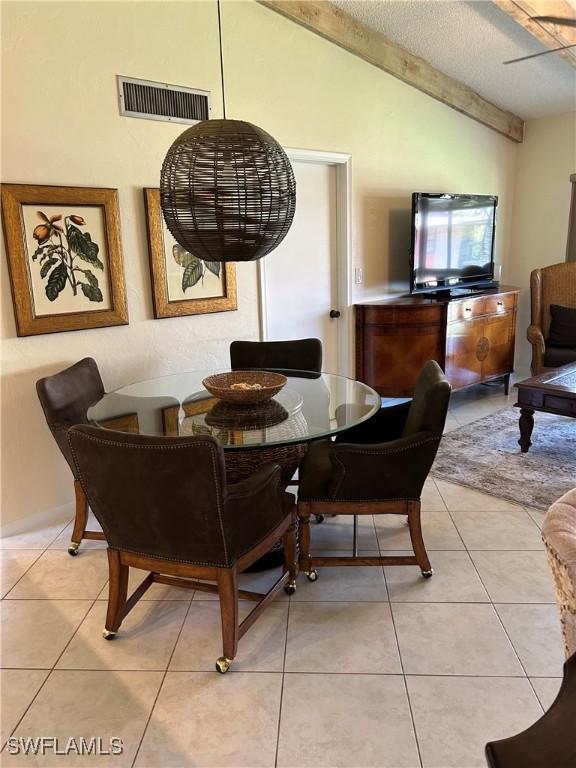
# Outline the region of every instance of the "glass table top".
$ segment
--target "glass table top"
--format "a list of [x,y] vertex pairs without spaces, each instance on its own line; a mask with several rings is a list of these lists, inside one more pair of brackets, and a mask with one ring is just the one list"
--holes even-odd
[[337,433],[366,420],[380,408],[380,397],[372,388],[360,382],[334,374],[282,370],[288,382],[275,397],[265,403],[254,405],[228,404],[214,397],[203,387],[202,382],[207,376],[228,371],[205,370],[174,374],[137,382],[108,393],[88,410],[88,421],[104,428],[158,436],[213,435],[226,450],[244,449],[303,442]]

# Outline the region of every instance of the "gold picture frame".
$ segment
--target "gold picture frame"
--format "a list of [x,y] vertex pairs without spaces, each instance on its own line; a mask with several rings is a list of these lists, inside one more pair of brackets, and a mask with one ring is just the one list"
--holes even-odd
[[18,336],[26,336],[128,324],[128,317],[121,246],[118,194],[116,189],[14,184],[3,184],[1,192],[3,222],[13,301]]
[[97,421],[97,426],[111,430],[135,434],[140,434],[139,418],[137,413],[128,413]]
[[148,234],[153,304],[155,318],[165,318],[237,310],[236,269],[234,263],[206,262],[188,253],[175,241],[165,225],[160,204],[160,193],[158,188],[144,188],[144,196]]

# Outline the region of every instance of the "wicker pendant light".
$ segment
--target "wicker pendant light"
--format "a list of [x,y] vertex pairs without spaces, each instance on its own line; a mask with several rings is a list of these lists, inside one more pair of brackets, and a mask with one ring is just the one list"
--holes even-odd
[[250,261],[260,259],[276,248],[286,235],[293,221],[296,200],[294,174],[289,160],[281,146],[264,130],[247,122],[223,119],[204,121],[193,126],[180,135],[169,149],[162,166],[160,186],[160,201],[166,225],[178,243],[187,251],[207,261]]

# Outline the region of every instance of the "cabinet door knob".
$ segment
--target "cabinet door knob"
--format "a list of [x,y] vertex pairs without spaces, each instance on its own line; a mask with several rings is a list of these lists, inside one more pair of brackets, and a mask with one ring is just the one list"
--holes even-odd
[[467,312],[471,312],[472,310],[472,308],[470,307],[466,307],[465,310]]
[[499,306],[503,306],[503,302],[502,301],[498,301],[497,304]]
[[334,318],[332,319],[338,318],[342,315],[341,314],[339,310],[332,309],[329,314],[330,318]]

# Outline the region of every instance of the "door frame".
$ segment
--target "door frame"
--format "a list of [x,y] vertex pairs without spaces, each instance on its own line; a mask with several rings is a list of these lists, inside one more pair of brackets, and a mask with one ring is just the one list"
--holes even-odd
[[[352,158],[350,154],[293,148],[284,148],[290,161],[334,166],[336,174],[336,267],[337,301],[341,316],[338,321],[338,346],[337,350],[338,370],[333,372],[348,376],[354,376],[351,341],[353,332],[352,294],[351,276],[352,272],[351,202],[351,188]],[[266,258],[258,260],[259,331],[260,341],[268,339],[268,328],[266,308]]]

